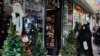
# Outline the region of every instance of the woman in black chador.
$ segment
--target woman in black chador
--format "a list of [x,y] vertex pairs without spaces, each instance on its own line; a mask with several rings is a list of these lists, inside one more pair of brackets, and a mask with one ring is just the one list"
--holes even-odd
[[97,51],[99,55],[100,53],[100,25],[98,29],[96,32],[94,37],[95,37],[94,41],[95,39],[95,43],[98,47],[98,50]]
[[[79,30],[79,36],[78,34],[77,41],[79,42],[79,46],[77,50],[78,50],[77,56],[82,56],[80,55],[85,54],[87,56],[93,56],[92,49],[91,38],[92,40],[92,34],[90,30],[90,28],[88,24],[84,24],[81,28],[80,32]],[[85,41],[85,45],[84,43]],[[79,50],[80,50],[80,51],[79,52]]]

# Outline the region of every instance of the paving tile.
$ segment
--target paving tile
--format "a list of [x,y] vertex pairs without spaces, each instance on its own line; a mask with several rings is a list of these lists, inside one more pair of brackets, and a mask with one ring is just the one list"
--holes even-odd
[[94,56],[99,56],[100,56],[100,55],[98,55],[97,48],[98,50],[97,46],[93,43],[93,36],[92,39],[92,44],[93,52]]

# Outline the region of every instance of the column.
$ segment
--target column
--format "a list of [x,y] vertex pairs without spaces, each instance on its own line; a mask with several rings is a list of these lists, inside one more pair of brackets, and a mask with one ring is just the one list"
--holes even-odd
[[75,13],[75,3],[73,3],[73,30],[75,26],[75,17],[74,19]]

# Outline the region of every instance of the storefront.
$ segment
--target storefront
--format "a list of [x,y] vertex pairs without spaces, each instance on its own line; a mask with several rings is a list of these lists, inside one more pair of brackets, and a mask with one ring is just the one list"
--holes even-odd
[[[0,39],[6,38],[7,34],[8,34],[7,31],[8,30],[10,21],[12,21],[15,26],[15,31],[16,31],[18,35],[27,34],[28,36],[32,41],[32,42],[36,41],[34,40],[38,38],[36,37],[39,37],[38,33],[39,35],[40,33],[40,37],[42,40],[42,46],[40,47],[46,48],[48,52],[48,55],[58,55],[60,51],[61,45],[61,15],[60,17],[61,13],[61,5],[62,1],[58,0],[45,0],[47,1],[43,0],[3,0],[1,1],[3,5],[0,4],[0,14],[4,15],[2,16],[0,16],[0,19],[1,17],[3,21],[4,19],[4,21],[0,22],[1,27],[1,29],[5,30],[5,33],[3,31],[3,35],[0,35]],[[3,43],[4,39],[3,41],[2,39],[2,45]],[[7,23],[6,24],[5,21],[6,20]],[[2,34],[2,30],[0,30],[1,32]],[[6,26],[3,26],[4,24]],[[35,46],[33,45],[32,45],[33,47]],[[3,22],[5,23],[1,23]],[[4,27],[3,29],[2,26],[3,27]],[[0,46],[2,46],[1,44]],[[7,28],[5,29],[4,28],[5,28]]]
[[[47,49],[49,55],[58,55],[60,51],[61,45],[62,44],[64,45],[65,41],[64,41],[67,36],[68,32],[74,28],[75,24],[75,22],[81,22],[82,24],[86,21],[90,21],[88,16],[92,14],[93,12],[91,13],[92,10],[88,11],[86,6],[87,5],[85,5],[86,8],[83,7],[82,6],[78,1],[78,0],[77,1],[71,0],[0,0],[0,19],[1,17],[0,22],[0,41],[1,41],[0,44],[3,43],[4,40],[8,33],[7,32],[9,25],[10,21],[14,21],[12,22],[14,23],[16,27],[15,26],[15,30],[19,35],[23,34],[27,34],[32,41],[34,42],[34,41],[38,36],[38,34],[42,35],[40,37],[42,40],[42,47]],[[2,42],[1,40],[2,38],[3,40]],[[0,46],[2,46],[1,44]],[[62,40],[62,43],[61,42]]]
[[62,18],[62,23],[61,27],[62,25],[62,30],[61,34],[62,38],[62,45],[63,47],[66,42],[67,41],[65,41],[67,37],[69,32],[72,30],[73,30],[73,1],[69,0],[65,0],[63,1],[64,3],[62,7],[62,16],[61,14]]
[[59,54],[61,46],[61,2],[63,1],[57,0],[53,1],[55,0],[47,0],[46,3],[47,6],[46,11],[46,19],[45,23],[46,27],[45,25],[46,28],[45,33],[45,47],[47,48],[49,56],[50,55],[54,55],[55,56]]
[[[15,25],[14,26],[16,34],[20,35],[24,35],[24,34],[28,35],[28,37],[32,42],[33,43],[39,36],[38,34],[40,34],[40,39],[41,38],[43,43],[41,44],[44,44],[44,29],[45,31],[44,26],[44,19],[45,21],[44,13],[45,15],[44,10],[45,12],[44,7],[44,1],[40,0],[41,1],[37,0],[39,1],[35,0],[34,1],[32,0],[2,0],[2,1],[0,0],[0,3],[1,1],[3,5],[0,6],[1,10],[0,8],[0,12],[2,15],[2,16],[0,15],[0,47],[4,46],[2,45],[4,41],[5,40],[7,35],[8,35],[8,30],[10,22],[11,22]],[[35,45],[30,45],[33,46]],[[44,45],[43,46],[44,48]]]
[[92,29],[92,18],[94,17],[92,17],[95,12],[91,6],[86,2],[88,1],[83,0],[85,1],[81,0],[66,0],[68,1],[64,0],[63,10],[62,8],[63,12],[62,10],[62,26],[61,24],[62,28],[62,35],[61,33],[62,39],[62,43],[64,46],[65,41],[64,41],[67,36],[67,35],[70,30],[75,28],[75,23],[77,22],[81,25],[82,25],[87,22],[89,22],[91,26],[90,26]]
[[85,9],[84,9],[80,6],[79,5],[75,5],[74,14],[74,22],[79,22],[83,25],[85,22],[89,21],[88,13],[89,14]]
[[[93,0],[90,1],[92,2],[90,2],[87,0],[73,0],[74,4],[74,15],[75,21],[77,17],[80,18],[81,24],[85,24],[83,23],[88,22],[90,23],[90,28],[91,30],[93,26],[92,22],[93,24],[93,17],[95,16],[93,16],[95,13],[95,8],[93,8],[92,4],[93,6]],[[79,16],[76,15],[77,13],[78,15]],[[74,26],[75,26],[75,25],[74,24]]]

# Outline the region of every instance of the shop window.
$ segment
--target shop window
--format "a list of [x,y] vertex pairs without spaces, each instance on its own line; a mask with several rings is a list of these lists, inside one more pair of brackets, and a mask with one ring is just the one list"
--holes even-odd
[[[0,18],[1,18],[1,14],[5,13],[4,14],[2,17],[3,19],[0,19],[0,23],[1,27],[0,25],[0,38],[2,38],[2,39],[7,36],[8,33],[7,33],[9,26],[10,21],[12,21],[12,14],[14,9],[18,9],[16,8],[13,9],[12,7],[15,3],[19,3],[21,6],[22,11],[24,15],[22,19],[22,23],[23,21],[22,25],[23,23],[22,28],[23,28],[22,31],[23,29],[22,34],[27,34],[29,37],[31,35],[33,39],[31,39],[33,42],[34,37],[35,38],[37,37],[32,35],[35,35],[31,32],[33,31],[32,29],[36,28],[37,30],[37,32],[34,31],[34,33],[36,33],[38,35],[39,32],[41,35],[40,39],[41,37],[42,39],[43,34],[42,36],[43,32],[43,29],[44,25],[43,27],[44,13],[44,7],[43,2],[44,4],[43,0],[38,1],[40,0],[36,1],[38,0],[34,1],[36,0],[32,1],[34,0],[1,0],[3,1],[0,0]],[[19,13],[15,13],[17,17],[20,16]],[[4,33],[2,34],[1,35],[2,32]],[[3,29],[4,31],[2,31]],[[3,41],[2,43],[3,45]],[[1,47],[2,45],[0,45]],[[1,44],[1,42],[0,43]]]

